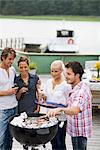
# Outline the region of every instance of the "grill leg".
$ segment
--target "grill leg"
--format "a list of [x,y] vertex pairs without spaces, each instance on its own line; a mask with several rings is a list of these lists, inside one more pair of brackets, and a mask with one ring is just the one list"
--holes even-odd
[[46,148],[46,145],[44,143],[43,148]]
[[40,149],[36,148],[32,147],[31,150],[38,150]]
[[28,150],[28,146],[27,145],[23,145],[23,150]]

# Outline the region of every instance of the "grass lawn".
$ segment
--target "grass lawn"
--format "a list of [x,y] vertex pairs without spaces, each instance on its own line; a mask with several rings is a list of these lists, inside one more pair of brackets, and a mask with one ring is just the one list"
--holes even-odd
[[100,20],[100,16],[57,16],[53,15],[55,16],[0,16],[0,18],[4,19],[2,18],[6,19],[4,18],[11,19],[23,19],[38,20],[59,20],[74,21],[93,21],[91,22],[95,21],[93,22],[99,22]]

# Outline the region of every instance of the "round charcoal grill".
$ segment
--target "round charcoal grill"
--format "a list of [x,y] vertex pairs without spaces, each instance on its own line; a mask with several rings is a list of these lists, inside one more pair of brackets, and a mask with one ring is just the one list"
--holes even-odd
[[[53,139],[57,132],[58,128],[58,123],[55,124],[55,125],[48,127],[33,129],[33,128],[31,129],[19,127],[11,124],[10,123],[13,119],[13,118],[18,116],[20,115],[16,115],[12,117],[11,117],[9,124],[10,130],[12,135],[16,140],[22,144],[29,146],[36,147],[40,145],[43,145],[47,143]],[[37,114],[33,113],[35,114],[30,114],[27,116],[32,117],[39,117],[45,114]]]

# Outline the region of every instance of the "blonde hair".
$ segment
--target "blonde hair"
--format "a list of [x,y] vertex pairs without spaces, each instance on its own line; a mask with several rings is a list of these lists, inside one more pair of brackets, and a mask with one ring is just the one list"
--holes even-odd
[[54,65],[59,65],[62,72],[62,78],[65,78],[65,66],[62,60],[56,60],[51,63],[51,67]]

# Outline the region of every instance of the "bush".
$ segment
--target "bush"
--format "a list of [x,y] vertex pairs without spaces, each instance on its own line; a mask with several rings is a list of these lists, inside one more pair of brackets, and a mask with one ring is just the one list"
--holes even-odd
[[29,68],[30,70],[35,69],[37,69],[37,64],[33,62],[29,64]]

